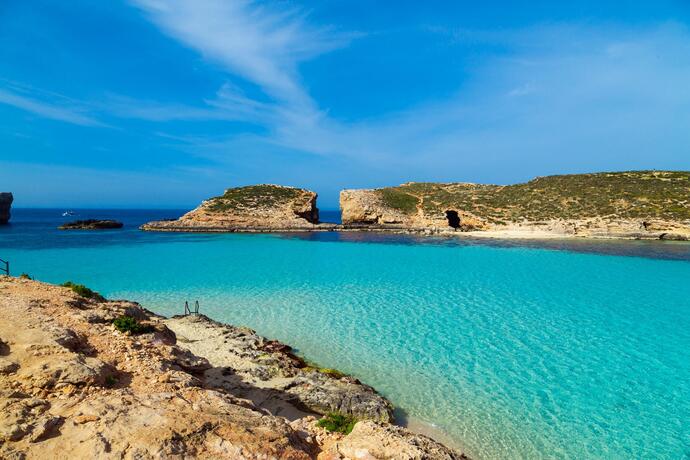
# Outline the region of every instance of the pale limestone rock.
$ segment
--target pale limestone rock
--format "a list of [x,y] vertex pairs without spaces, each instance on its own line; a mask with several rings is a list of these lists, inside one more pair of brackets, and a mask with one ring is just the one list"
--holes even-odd
[[319,459],[340,460],[348,459],[363,460],[466,460],[467,457],[425,436],[414,434],[403,428],[391,425],[385,425],[369,421],[359,421],[351,433],[338,440],[325,443],[324,453],[320,454]]
[[[72,458],[110,458],[143,459],[168,458],[288,459],[345,458],[328,456],[334,440],[344,443],[337,456],[351,448],[366,449],[373,458],[388,458],[386,451],[373,451],[370,446],[393,439],[402,452],[426,451],[426,458],[460,458],[435,456],[440,447],[400,428],[393,428],[394,435],[378,433],[392,425],[376,423],[371,434],[355,430],[350,436],[333,435],[317,427],[311,413],[289,408],[290,403],[309,396],[320,404],[332,404],[343,410],[383,419],[391,406],[371,389],[347,377],[334,377],[304,369],[300,359],[290,354],[287,345],[262,338],[247,328],[235,328],[200,318],[179,320],[180,343],[160,318],[129,301],[83,300],[68,289],[16,278],[0,277],[0,309],[6,313],[0,324],[0,359],[18,366],[13,372],[0,373],[0,458],[17,459]],[[153,332],[134,336],[115,331],[111,320],[125,313],[154,326]],[[190,330],[199,335],[186,343]],[[297,386],[305,386],[305,391],[291,392]]]

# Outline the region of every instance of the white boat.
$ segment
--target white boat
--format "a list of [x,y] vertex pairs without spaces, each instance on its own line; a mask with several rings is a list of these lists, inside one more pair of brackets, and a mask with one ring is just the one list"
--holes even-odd
[[63,218],[64,217],[70,216],[74,216],[76,214],[72,211],[69,210],[62,213]]

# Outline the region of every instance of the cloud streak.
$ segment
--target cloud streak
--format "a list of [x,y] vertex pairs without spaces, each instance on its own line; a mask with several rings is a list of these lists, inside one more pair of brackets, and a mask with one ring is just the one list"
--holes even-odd
[[[166,35],[223,67],[227,81],[210,97],[199,96],[197,105],[136,99],[108,93],[101,101],[79,102],[50,95],[42,97],[0,90],[0,101],[48,118],[89,126],[106,117],[141,120],[161,124],[152,131],[170,147],[215,161],[220,170],[251,170],[264,159],[316,157],[350,169],[347,176],[331,178],[328,187],[354,186],[364,176],[370,186],[410,180],[461,180],[508,182],[543,174],[611,169],[652,168],[689,169],[690,121],[690,34],[686,27],[672,22],[643,27],[622,27],[573,24],[555,24],[494,32],[427,28],[426,32],[452,48],[488,44],[492,50],[475,63],[468,78],[454,95],[394,112],[354,121],[338,119],[337,108],[323,107],[307,92],[298,64],[345,45],[356,35],[338,32],[331,28],[311,25],[303,11],[247,2],[134,0],[135,6]],[[226,135],[216,122],[208,135],[200,125],[187,126],[180,122],[201,123],[207,121],[228,123]],[[251,129],[237,128],[236,121],[251,125]],[[234,83],[242,80],[246,93]]]
[[105,125],[87,113],[88,109],[79,105],[75,105],[75,102],[62,97],[53,97],[53,101],[41,101],[23,94],[15,89],[14,91],[9,88],[4,89],[0,88],[0,104],[9,105],[41,117],[81,126],[92,127],[104,127]]
[[266,5],[260,6],[245,0],[232,1],[210,0],[194,2],[182,0],[133,0],[134,4],[146,12],[148,16],[161,30],[210,59],[223,65],[229,72],[236,74],[261,87],[263,91],[275,99],[295,105],[311,107],[313,103],[301,85],[297,69],[299,63],[345,45],[353,38],[354,34],[339,34],[328,28],[313,28],[306,23],[306,14],[297,8],[277,10]]

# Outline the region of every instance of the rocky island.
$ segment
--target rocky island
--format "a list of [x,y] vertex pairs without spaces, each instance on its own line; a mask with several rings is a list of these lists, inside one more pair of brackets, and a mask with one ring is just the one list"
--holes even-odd
[[151,222],[142,226],[142,230],[208,232],[361,231],[369,231],[481,237],[528,238],[574,237],[685,240],[690,239],[690,172],[672,171],[628,171],[539,177],[525,183],[510,185],[497,185],[466,183],[408,183],[398,186],[375,189],[343,190],[340,194],[342,225],[319,223],[315,193],[307,190],[276,185],[259,185],[227,189],[224,195],[207,200],[194,210],[176,220]]
[[345,190],[340,193],[343,229],[414,232],[440,234],[459,232],[474,236],[521,237],[562,237],[639,238],[685,240],[690,239],[690,173],[669,171],[640,171],[551,176],[537,178],[525,183],[505,186],[468,183],[408,183],[395,187],[365,190]]
[[62,287],[4,275],[0,279],[0,308],[4,312],[0,327],[0,458],[113,458],[136,459],[168,458],[289,459],[462,459],[467,457],[430,439],[392,424],[392,405],[371,388],[332,369],[320,369],[295,356],[285,344],[263,338],[250,329],[225,325],[201,316],[160,317],[127,300],[109,301],[82,285],[67,283]]
[[123,227],[123,223],[118,221],[112,220],[104,220],[89,219],[85,220],[79,220],[63,224],[57,228],[63,230],[90,230],[113,229],[118,229]]
[[13,196],[12,193],[6,192],[0,192],[0,225],[7,224],[9,221],[11,216],[10,211],[13,200]]
[[238,232],[316,231],[333,229],[335,225],[319,223],[319,213],[316,204],[317,194],[308,190],[278,185],[262,184],[227,189],[223,195],[206,200],[198,207],[176,220],[151,222],[142,226],[142,230],[157,231]]

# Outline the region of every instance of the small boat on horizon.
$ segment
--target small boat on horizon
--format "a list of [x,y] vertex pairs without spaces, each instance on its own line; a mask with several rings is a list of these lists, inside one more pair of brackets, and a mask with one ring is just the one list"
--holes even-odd
[[72,216],[76,215],[73,211],[69,210],[68,210],[62,213],[63,218],[64,217]]

